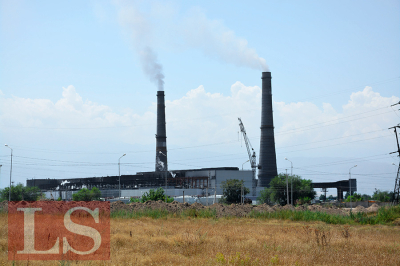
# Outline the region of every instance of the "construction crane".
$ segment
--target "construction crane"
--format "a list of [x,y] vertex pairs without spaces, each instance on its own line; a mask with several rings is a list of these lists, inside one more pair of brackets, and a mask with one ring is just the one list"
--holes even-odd
[[242,132],[243,136],[246,146],[248,154],[251,167],[253,172],[252,185],[252,196],[256,196],[256,171],[257,165],[256,158],[256,154],[254,150],[251,145],[250,141],[247,136],[245,128],[240,117],[239,119],[238,117],[240,130]]

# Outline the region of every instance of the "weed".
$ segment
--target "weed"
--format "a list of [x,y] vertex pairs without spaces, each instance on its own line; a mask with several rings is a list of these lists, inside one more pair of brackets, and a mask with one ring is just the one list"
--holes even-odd
[[69,266],[70,265],[70,261],[66,260],[61,260],[60,262],[59,260],[59,265],[62,266]]
[[316,242],[318,246],[322,246],[324,248],[328,245],[331,239],[331,232],[324,226],[322,226],[318,227],[320,228],[314,229],[315,237]]
[[239,252],[235,252],[237,253],[233,256],[229,257],[226,258],[222,253],[218,252],[216,255],[216,261],[218,264],[235,265],[249,265],[258,264],[259,262],[259,260],[257,259],[253,261],[252,261],[250,257],[246,255],[243,255]]
[[349,239],[351,235],[349,231],[350,227],[351,226],[346,225],[342,228],[344,229],[341,231],[342,236],[347,240]]
[[249,265],[250,263],[250,258],[247,256],[246,255],[242,256],[240,252],[236,252],[236,255],[230,259],[229,263],[235,265]]
[[279,264],[279,259],[278,255],[276,255],[272,257],[270,261],[271,264],[275,265]]
[[223,254],[219,252],[216,254],[216,262],[221,264],[225,264],[226,262],[226,260]]

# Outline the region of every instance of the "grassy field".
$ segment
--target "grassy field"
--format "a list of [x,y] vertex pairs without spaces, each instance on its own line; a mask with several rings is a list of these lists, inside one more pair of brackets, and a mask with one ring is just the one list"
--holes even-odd
[[[189,215],[176,217],[154,213],[155,218],[138,215],[134,218],[121,218],[121,214],[111,219],[111,261],[16,261],[15,265],[400,265],[400,230],[399,226],[373,225],[346,225],[328,224],[317,221],[312,222],[284,220],[271,218],[266,219],[260,218],[193,218]],[[7,262],[7,214],[0,214],[0,265],[13,265],[13,262]]]

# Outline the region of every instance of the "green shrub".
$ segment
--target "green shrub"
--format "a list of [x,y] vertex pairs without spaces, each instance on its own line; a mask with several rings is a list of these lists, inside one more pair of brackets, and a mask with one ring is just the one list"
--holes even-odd
[[165,195],[164,190],[164,189],[160,187],[156,190],[152,189],[150,189],[148,193],[146,192],[142,195],[141,202],[153,201],[157,201],[160,200],[165,201],[168,203],[170,203],[174,201],[174,199]]
[[[27,187],[20,183],[15,186],[11,186],[11,201],[23,201],[21,200],[30,201],[35,201],[45,195],[40,191],[41,190],[37,187]],[[8,201],[9,199],[9,187],[0,190],[0,201]]]
[[[281,205],[287,205],[287,183],[288,181],[288,186],[290,198],[293,195],[293,202],[297,204],[303,204],[309,201],[315,197],[316,193],[313,188],[311,180],[303,179],[299,176],[295,175],[286,177],[286,175],[281,173],[270,181],[269,187],[262,190],[258,199],[260,202],[269,204],[272,203],[278,203]],[[293,193],[292,192],[292,185],[293,187]]]
[[136,202],[137,203],[141,202],[141,198],[137,198],[131,197],[130,200],[131,204],[132,203]]
[[94,186],[91,190],[84,188],[80,190],[72,195],[73,201],[86,201],[99,200],[101,196],[101,193],[99,189],[95,187]]
[[244,186],[244,181],[242,180],[234,179],[231,179],[221,182],[221,187],[223,190],[223,196],[220,201],[228,204],[235,203],[240,203],[241,201],[241,191],[243,186],[243,188],[244,196],[249,193],[250,193],[250,190]]

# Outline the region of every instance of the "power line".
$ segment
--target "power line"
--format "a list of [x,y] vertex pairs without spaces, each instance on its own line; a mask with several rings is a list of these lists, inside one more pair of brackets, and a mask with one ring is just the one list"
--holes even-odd
[[[340,123],[344,123],[366,118],[371,117],[371,116],[363,117],[355,119],[327,125],[326,124],[331,122],[362,114],[362,113],[349,116],[319,123],[304,126],[296,129],[292,129],[275,133],[275,135],[290,134],[294,132],[298,133],[303,131],[310,130],[322,127],[335,125]],[[22,146],[14,145],[12,146],[23,149],[28,150],[47,152],[60,153],[95,154],[101,154],[98,152],[90,152],[90,153],[78,151],[72,151],[54,150],[46,149],[26,148]],[[193,148],[212,146],[233,143],[238,142],[235,140],[229,140],[231,141],[220,142],[191,146],[182,147],[169,149],[169,151]],[[140,151],[128,151],[126,152],[133,153],[154,152],[154,150],[144,150]],[[113,152],[111,153],[100,153],[103,154],[118,154],[121,152]],[[372,133],[376,131],[370,131],[365,133],[360,133],[358,135]],[[388,106],[376,109],[368,112],[370,112],[386,108]],[[321,126],[312,128],[306,128],[313,126],[320,125],[325,124]],[[383,112],[385,113],[380,113],[372,116],[375,116],[387,113],[389,112]],[[260,139],[259,135],[258,137],[253,137],[250,139]],[[304,143],[299,145],[305,145]],[[323,142],[323,140],[319,142]],[[344,138],[346,137],[339,137]],[[332,140],[334,139],[329,139]]]

